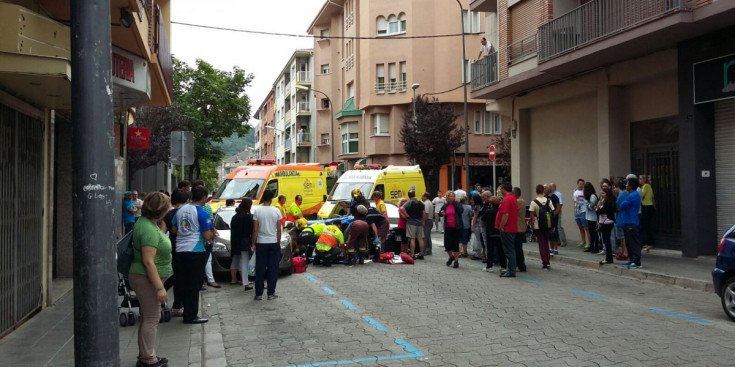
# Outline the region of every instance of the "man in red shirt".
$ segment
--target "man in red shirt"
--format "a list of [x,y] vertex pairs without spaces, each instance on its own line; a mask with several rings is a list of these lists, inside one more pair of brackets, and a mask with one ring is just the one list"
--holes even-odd
[[518,210],[517,197],[513,194],[510,182],[504,182],[501,186],[501,192],[503,196],[495,222],[495,228],[499,230],[504,251],[508,261],[508,266],[506,271],[500,274],[500,277],[515,277],[516,268],[515,243],[515,238],[518,228]]

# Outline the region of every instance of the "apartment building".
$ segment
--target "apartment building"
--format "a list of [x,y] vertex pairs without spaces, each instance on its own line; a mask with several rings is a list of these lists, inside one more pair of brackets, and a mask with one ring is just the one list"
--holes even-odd
[[[52,304],[54,284],[61,278],[71,278],[73,274],[72,193],[72,172],[71,77],[71,73],[70,0],[0,0],[0,197],[4,198],[0,214],[0,302],[0,336],[8,333],[39,309]],[[112,0],[110,4],[112,55],[112,95],[115,112],[114,135],[110,137],[115,159],[115,192],[110,204],[121,209],[123,193],[126,189],[127,127],[134,119],[134,107],[143,105],[166,106],[172,104],[173,88],[173,71],[170,53],[170,0]],[[121,224],[121,210],[115,210],[117,222]]]
[[[410,111],[413,95],[412,85],[417,84],[416,94],[427,94],[453,106],[458,115],[457,124],[464,127],[462,76],[464,69],[469,79],[469,62],[463,59],[461,31],[463,16],[466,21],[464,32],[467,60],[477,58],[481,38],[485,36],[486,26],[480,13],[469,12],[469,2],[438,1],[399,0],[393,1],[335,0],[325,2],[308,29],[308,33],[315,36],[314,51],[315,76],[312,88],[318,101],[316,105],[316,161],[323,162],[340,161],[349,170],[357,162],[402,165],[410,164],[399,134],[404,114]],[[484,99],[468,99],[468,113],[471,181],[490,185],[492,174],[486,150],[493,136],[503,130],[499,115],[486,113]],[[455,170],[448,165],[439,168],[439,183],[428,183],[429,187],[446,189],[454,182],[455,187],[466,187],[464,167],[464,146],[457,151]],[[431,35],[456,35],[447,37],[411,38]]]
[[261,104],[253,117],[261,121],[253,128],[257,129],[256,136],[256,152],[255,156],[260,159],[276,159],[275,150],[275,116],[276,106],[274,89],[272,89]]
[[[497,36],[492,39],[499,51],[473,68],[472,97],[488,99],[489,109],[509,118],[512,125],[512,182],[527,191],[540,182],[556,182],[568,202],[577,178],[584,178],[596,184],[604,177],[621,176],[631,172],[650,175],[655,194],[656,218],[654,222],[656,246],[680,250],[684,256],[715,255],[719,236],[734,223],[735,209],[731,204],[735,196],[730,186],[735,174],[732,163],[735,159],[735,41],[735,2],[703,0],[473,0],[471,9],[485,12],[488,23],[497,24]],[[565,228],[574,228],[571,213],[563,217]],[[571,243],[576,231],[567,230]]]
[[305,50],[296,50],[292,55],[277,78],[273,86],[275,102],[275,114],[273,127],[264,127],[275,131],[275,157],[279,164],[314,162],[313,138],[312,137],[314,121],[315,101],[310,95],[313,78],[313,52],[310,48]]

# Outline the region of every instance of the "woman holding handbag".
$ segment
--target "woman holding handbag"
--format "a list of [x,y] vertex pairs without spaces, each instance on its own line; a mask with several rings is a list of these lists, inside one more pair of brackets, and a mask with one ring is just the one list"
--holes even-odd
[[251,198],[243,198],[236,211],[236,215],[231,220],[230,229],[231,227],[231,264],[230,268],[232,275],[232,284],[237,284],[237,272],[240,272],[245,291],[252,290],[253,286],[248,280],[248,265],[250,261],[252,240],[253,222],[253,216],[251,212],[252,202]]

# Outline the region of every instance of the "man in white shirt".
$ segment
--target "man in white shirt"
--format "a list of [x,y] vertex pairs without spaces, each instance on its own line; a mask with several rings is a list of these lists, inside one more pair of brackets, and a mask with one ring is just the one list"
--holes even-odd
[[494,47],[483,37],[481,40],[481,47],[480,52],[478,55],[478,61],[483,58],[484,58],[488,56],[494,52]]
[[256,265],[255,300],[262,300],[264,288],[264,282],[267,276],[268,287],[267,300],[273,300],[277,298],[276,289],[281,251],[280,247],[281,233],[281,227],[280,222],[282,215],[280,211],[271,205],[274,194],[272,191],[265,191],[261,199],[261,206],[254,208],[253,221],[252,250],[256,255]]
[[424,224],[424,228],[425,255],[432,255],[432,248],[431,231],[433,227],[434,208],[428,192],[424,192],[422,195],[426,220]]
[[434,222],[437,229],[444,233],[444,229],[443,224],[444,218],[441,216],[439,214],[446,201],[441,191],[437,192],[437,197],[434,198],[432,202],[434,209]]

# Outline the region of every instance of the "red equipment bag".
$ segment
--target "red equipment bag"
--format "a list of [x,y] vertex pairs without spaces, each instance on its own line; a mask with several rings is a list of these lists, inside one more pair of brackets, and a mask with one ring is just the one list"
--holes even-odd
[[306,271],[307,266],[306,262],[306,258],[298,256],[293,258],[292,259],[293,273],[302,273]]
[[384,252],[386,253],[381,253],[379,256],[379,261],[377,262],[384,263],[390,263],[392,260],[394,256],[394,253],[392,252]]
[[400,255],[403,262],[407,264],[414,264],[414,260],[413,257],[404,252],[401,252]]

